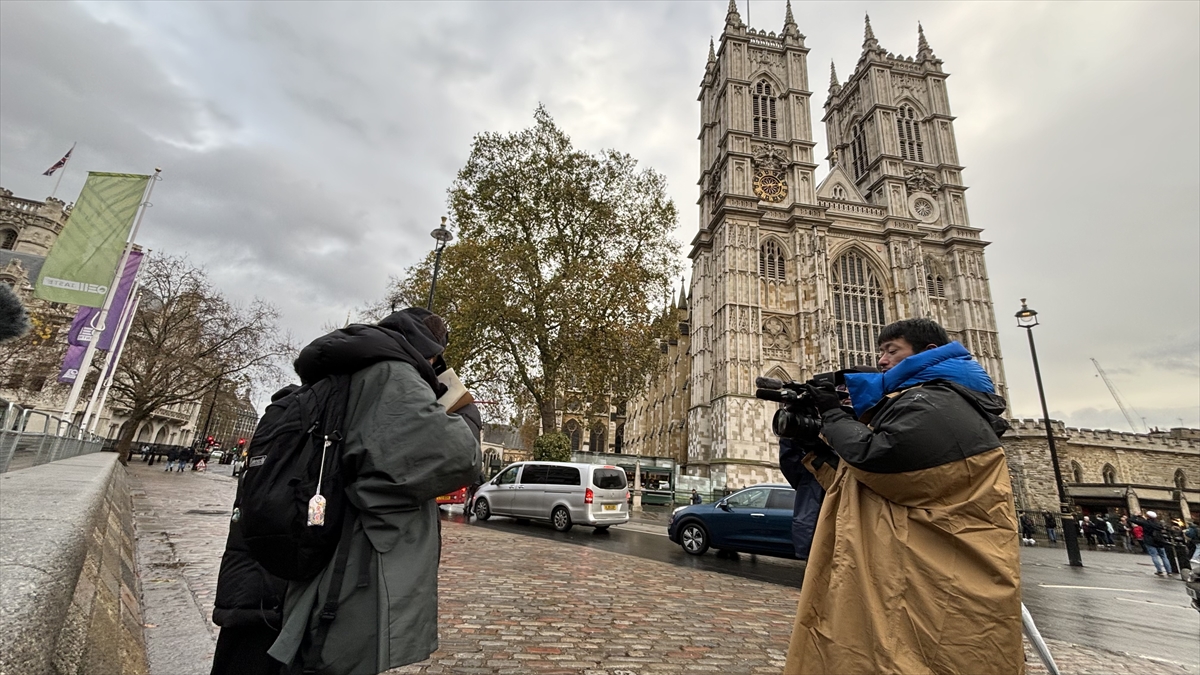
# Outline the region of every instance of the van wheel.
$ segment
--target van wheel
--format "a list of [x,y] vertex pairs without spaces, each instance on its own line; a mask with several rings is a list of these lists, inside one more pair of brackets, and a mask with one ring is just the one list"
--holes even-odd
[[709,549],[709,538],[707,532],[704,527],[697,522],[689,522],[680,530],[680,540],[682,548],[688,553],[692,555],[702,555]]
[[474,513],[477,519],[481,521],[485,521],[489,519],[491,515],[489,504],[485,498],[477,498],[474,505]]
[[570,530],[573,524],[571,520],[569,512],[565,507],[559,506],[552,513],[551,518],[554,528],[560,532],[566,532]]

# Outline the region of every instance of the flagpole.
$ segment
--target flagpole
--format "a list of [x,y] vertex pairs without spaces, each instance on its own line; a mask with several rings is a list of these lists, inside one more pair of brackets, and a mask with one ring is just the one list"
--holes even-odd
[[107,316],[115,297],[120,279],[123,274],[142,220],[155,184],[159,179],[161,169],[157,168],[149,182],[129,236],[115,275],[98,316],[98,325],[89,341],[63,411],[63,419],[69,423],[73,418],[80,394],[101,336],[106,327]]
[[55,186],[50,196],[51,198],[55,197],[63,176],[71,158],[73,151],[77,144],[73,142],[72,148],[67,152],[66,158],[57,178]]
[[118,332],[113,335],[120,343],[113,343],[110,347],[89,401],[85,408],[80,427],[86,430],[94,413],[98,419],[99,409],[95,407],[101,388],[115,353],[121,348],[127,335],[126,324],[132,322],[132,301],[138,291],[138,279],[141,273],[140,265],[131,284],[129,294],[125,301],[116,328]]
[[[109,363],[102,372],[98,383],[103,383],[103,388],[99,398],[99,403],[93,408],[94,414],[91,419],[91,429],[86,429],[92,433],[96,433],[101,412],[105,404],[129,334],[134,319],[142,297],[140,291],[134,300],[127,323],[123,329],[122,338],[118,347],[109,355]],[[88,416],[85,412],[85,428]]]

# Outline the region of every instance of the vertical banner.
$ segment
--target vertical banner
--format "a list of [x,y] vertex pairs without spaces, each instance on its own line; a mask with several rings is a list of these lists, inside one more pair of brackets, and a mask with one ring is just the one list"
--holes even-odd
[[[144,255],[141,251],[131,251],[119,283],[102,333],[97,348],[106,351],[110,350],[117,332],[116,325],[123,313],[126,302],[130,301],[130,294]],[[68,344],[76,346],[85,346],[91,341],[94,328],[93,322],[97,321],[101,309],[90,307],[80,307],[72,323],[68,333]]]
[[87,348],[86,345],[68,345],[64,360],[58,376],[57,381],[61,383],[73,383],[76,379],[83,360],[84,355]]
[[150,179],[149,175],[91,172],[67,222],[42,266],[34,294],[43,300],[93,307],[101,307],[114,277],[135,217]]

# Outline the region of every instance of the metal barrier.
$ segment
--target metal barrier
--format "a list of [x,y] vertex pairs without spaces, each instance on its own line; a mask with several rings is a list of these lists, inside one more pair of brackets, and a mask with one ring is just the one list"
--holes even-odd
[[22,469],[62,459],[100,451],[104,441],[101,437],[94,435],[67,421],[48,413],[31,409],[0,399],[0,473]]

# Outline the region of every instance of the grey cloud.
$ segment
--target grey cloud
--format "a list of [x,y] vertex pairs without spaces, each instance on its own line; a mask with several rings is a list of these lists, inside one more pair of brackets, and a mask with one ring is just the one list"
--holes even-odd
[[[542,101],[581,148],[619,148],[665,174],[681,214],[676,239],[688,243],[696,229],[699,112],[696,99],[710,35],[720,35],[727,3],[166,3],[128,4],[0,3],[0,183],[22,195],[40,199],[54,183],[38,175],[76,139],[82,143],[60,193],[77,194],[85,170],[165,170],[146,224],[146,244],[202,261],[232,298],[265,297],[282,308],[285,325],[302,341],[382,292],[385,282],[430,249],[429,233],[445,209],[445,193],[477,133],[528,127],[534,106]],[[1087,357],[1099,358],[1133,404],[1150,411],[1200,401],[1195,385],[1200,317],[1200,203],[1200,95],[1200,50],[1194,37],[1200,14],[1195,4],[1114,4],[868,3],[877,36],[892,52],[915,53],[917,18],[946,67],[973,223],[992,241],[988,261],[1014,411],[1038,409],[1024,334],[1010,320],[1023,295],[1043,314],[1036,334],[1050,403],[1072,421],[1112,406]],[[795,3],[796,18],[807,38],[817,158],[826,154],[820,115],[831,57],[846,78],[860,52],[863,6],[843,3]],[[752,26],[780,30],[784,3],[753,3]]]

